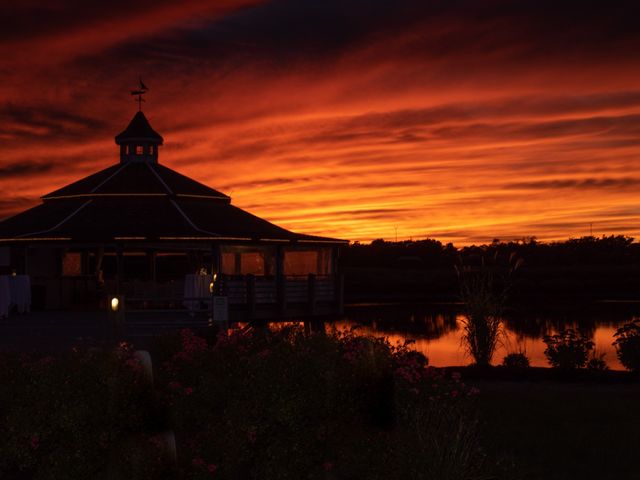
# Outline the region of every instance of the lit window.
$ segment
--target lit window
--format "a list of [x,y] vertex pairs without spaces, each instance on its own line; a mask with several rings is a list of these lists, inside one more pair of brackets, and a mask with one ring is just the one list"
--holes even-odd
[[286,251],[284,259],[284,271],[285,275],[297,276],[300,275],[316,274],[320,273],[318,270],[318,251]]
[[229,275],[235,275],[236,273],[235,253],[230,252],[226,252],[222,254],[222,267],[221,269],[222,273]]
[[142,155],[144,154],[144,150],[143,146],[136,146],[136,155]]
[[260,252],[251,252],[247,253],[241,253],[241,274],[244,275],[252,274],[253,275],[265,275],[265,263],[263,254]]
[[80,276],[82,273],[82,268],[81,253],[64,253],[62,261],[62,276]]

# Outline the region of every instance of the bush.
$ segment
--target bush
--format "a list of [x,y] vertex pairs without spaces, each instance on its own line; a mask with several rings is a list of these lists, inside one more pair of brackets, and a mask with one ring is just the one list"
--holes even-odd
[[468,400],[474,392],[462,383],[458,375],[447,376],[440,370],[427,366],[427,358],[403,345],[392,346],[384,339],[356,336],[353,332],[307,335],[297,328],[286,328],[279,331],[258,331],[248,334],[221,335],[213,348],[189,331],[181,332],[183,348],[164,364],[158,384],[166,391],[172,405],[179,451],[190,452],[190,456],[179,458],[180,471],[188,478],[210,478],[212,471],[221,478],[318,479],[328,478],[429,478],[456,479],[469,478],[480,471],[483,457],[478,447],[478,433]]
[[615,339],[613,343],[618,357],[623,366],[629,370],[636,372],[640,372],[640,320],[634,320],[619,328],[614,335]]
[[511,353],[504,357],[503,362],[503,366],[507,368],[514,369],[525,369],[529,367],[530,363],[528,358],[525,353],[519,352],[521,353]]
[[156,468],[153,456],[141,463],[137,447],[141,442],[130,443],[130,439],[144,437],[141,432],[149,431],[157,423],[151,403],[151,392],[141,367],[126,343],[114,350],[75,351],[55,357],[3,353],[0,357],[0,403],[2,410],[0,429],[4,433],[0,439],[0,478],[19,478],[42,479],[77,478],[148,478],[148,474]]
[[604,359],[605,353],[598,355],[594,352],[592,356],[588,361],[586,367],[588,370],[596,372],[601,372],[605,371],[609,369]]
[[589,357],[589,353],[594,347],[594,342],[583,336],[579,336],[573,329],[563,330],[558,334],[550,336],[548,335],[544,336],[544,342],[547,346],[544,353],[552,367],[564,370],[572,370],[585,367]]

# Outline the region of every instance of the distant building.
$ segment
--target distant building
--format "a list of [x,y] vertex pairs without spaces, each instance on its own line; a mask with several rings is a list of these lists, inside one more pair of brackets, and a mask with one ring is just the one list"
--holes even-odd
[[232,318],[265,318],[334,313],[342,308],[341,282],[337,269],[338,248],[346,241],[291,232],[232,205],[230,197],[158,163],[158,151],[164,140],[151,126],[143,113],[139,110],[124,131],[114,138],[120,149],[120,162],[42,197],[42,204],[0,222],[0,257],[6,270],[13,270],[31,277],[34,308],[106,308],[106,299],[115,294],[123,295],[129,308],[182,308],[186,305],[205,305],[205,301],[185,300],[185,296],[206,297],[198,287],[190,288],[185,283],[204,280],[216,273],[215,294],[227,297]]

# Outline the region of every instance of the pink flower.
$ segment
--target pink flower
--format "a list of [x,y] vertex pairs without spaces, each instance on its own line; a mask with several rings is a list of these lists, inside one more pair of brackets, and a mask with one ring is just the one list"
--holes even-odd
[[44,366],[47,366],[54,363],[55,362],[55,358],[51,356],[46,356],[40,360],[40,364]]
[[212,474],[218,469],[218,466],[215,464],[209,464],[207,467],[208,471]]
[[451,390],[450,396],[454,398],[458,396],[458,392],[457,390],[453,390],[452,392]]
[[268,349],[265,349],[258,353],[258,355],[260,358],[264,358],[268,357],[271,353],[272,352]]
[[137,358],[130,358],[125,362],[127,366],[131,368],[132,370],[137,371],[141,370],[142,366],[140,362]]
[[207,347],[206,340],[202,338],[197,336],[189,329],[182,329],[180,333],[182,340],[182,347],[184,351],[189,354],[200,353],[206,351]]
[[205,463],[203,459],[199,457],[197,457],[192,459],[192,465],[199,467],[204,467],[205,465]]
[[193,392],[193,388],[191,387],[187,387],[184,389],[184,393],[187,395],[191,395]]

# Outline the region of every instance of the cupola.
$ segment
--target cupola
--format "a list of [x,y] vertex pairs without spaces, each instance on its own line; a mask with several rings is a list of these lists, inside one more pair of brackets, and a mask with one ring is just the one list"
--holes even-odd
[[133,118],[125,130],[115,137],[116,144],[120,146],[120,163],[135,162],[141,162],[158,163],[158,147],[163,144],[163,137],[152,128],[143,112],[139,110]]

